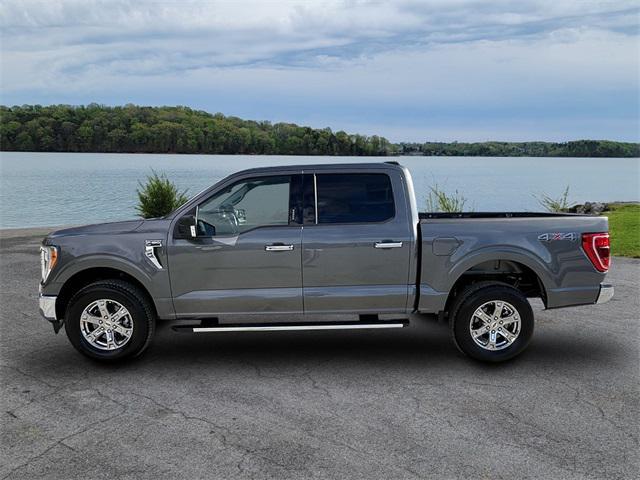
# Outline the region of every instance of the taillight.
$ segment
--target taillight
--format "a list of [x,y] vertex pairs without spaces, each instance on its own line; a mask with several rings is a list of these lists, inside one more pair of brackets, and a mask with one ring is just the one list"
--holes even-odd
[[582,234],[582,247],[595,268],[600,272],[607,272],[610,265],[610,240],[608,232],[602,232],[598,233],[586,233]]

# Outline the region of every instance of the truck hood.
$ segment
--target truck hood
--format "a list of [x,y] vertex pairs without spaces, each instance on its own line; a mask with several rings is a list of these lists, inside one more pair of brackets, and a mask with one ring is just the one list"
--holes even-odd
[[91,235],[125,233],[133,231],[140,227],[146,221],[139,219],[135,220],[95,224],[69,228],[56,231],[49,234],[48,238],[52,239],[70,236]]

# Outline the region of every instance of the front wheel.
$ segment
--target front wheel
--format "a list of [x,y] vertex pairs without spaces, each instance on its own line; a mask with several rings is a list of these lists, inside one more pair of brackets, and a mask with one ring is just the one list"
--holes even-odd
[[453,305],[451,319],[451,329],[454,342],[461,352],[477,360],[489,362],[498,362],[510,359],[521,353],[530,342],[534,329],[534,318],[532,309],[526,297],[518,290],[506,284],[490,282],[482,282],[469,287],[460,294]]
[[65,330],[70,341],[75,348],[86,356],[103,361],[114,361],[140,355],[150,342],[154,332],[155,320],[154,310],[144,294],[135,286],[120,280],[104,280],[88,285],[75,294],[69,303],[65,318]]

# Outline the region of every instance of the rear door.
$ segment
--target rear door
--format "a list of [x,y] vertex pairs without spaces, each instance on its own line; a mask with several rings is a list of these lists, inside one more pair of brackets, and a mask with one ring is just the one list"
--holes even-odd
[[333,171],[319,170],[311,174],[305,174],[304,182],[303,275],[304,313],[378,313],[405,312],[407,308],[409,268],[412,234],[407,216],[405,194],[401,176],[391,171],[383,170],[366,173],[355,171]]

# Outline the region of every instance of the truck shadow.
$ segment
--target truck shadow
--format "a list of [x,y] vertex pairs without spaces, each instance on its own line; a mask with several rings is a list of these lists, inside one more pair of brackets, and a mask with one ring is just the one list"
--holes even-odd
[[[358,332],[291,332],[200,334],[175,333],[169,328],[160,328],[150,348],[139,358],[112,364],[104,364],[86,358],[74,351],[66,341],[52,348],[29,355],[29,365],[37,370],[47,371],[49,376],[67,380],[92,372],[98,375],[119,372],[147,377],[181,372],[206,371],[208,376],[237,374],[242,379],[242,371],[247,365],[281,372],[320,369],[370,372],[372,368],[377,372],[401,376],[403,372],[445,376],[451,374],[513,372],[529,374],[571,372],[590,369],[603,371],[628,362],[635,352],[622,350],[618,341],[605,342],[596,334],[578,337],[570,330],[560,331],[550,326],[538,331],[528,349],[518,357],[500,364],[482,364],[462,355],[456,348],[450,338],[448,325],[434,322],[421,322],[403,330]],[[53,370],[49,367],[53,364],[58,367]]]
[[[176,388],[189,390],[193,382],[214,386],[220,381],[228,387],[235,382],[240,389],[257,382],[287,389],[310,375],[330,385],[367,385],[388,388],[392,384],[423,383],[446,389],[447,385],[480,382],[497,385],[536,385],[544,378],[553,383],[556,378],[575,378],[599,376],[628,365],[633,352],[621,350],[619,344],[604,342],[594,337],[578,341],[568,333],[535,339],[525,352],[515,359],[499,364],[482,364],[462,355],[451,342],[447,325],[433,325],[391,333],[295,332],[227,334],[201,336],[160,332],[147,352],[139,358],[114,364],[104,364],[84,357],[65,342],[47,351],[34,352],[29,361],[29,371],[56,385],[66,383],[82,385],[96,381],[105,384],[117,381],[132,385],[166,385],[169,380]],[[293,383],[280,384],[286,378]]]
[[169,329],[161,329],[150,350],[138,362],[160,363],[166,369],[187,362],[196,362],[212,368],[224,368],[225,364],[244,361],[282,367],[286,365],[315,364],[327,362],[352,366],[382,363],[406,368],[416,367],[428,370],[445,366],[466,365],[488,370],[518,368],[530,366],[552,365],[559,369],[611,364],[621,355],[619,345],[609,344],[598,338],[577,338],[569,332],[556,332],[552,335],[537,335],[522,356],[502,364],[482,364],[462,355],[455,347],[450,337],[448,325],[431,322],[425,322],[403,330],[379,332],[300,332],[199,334],[175,334]]

